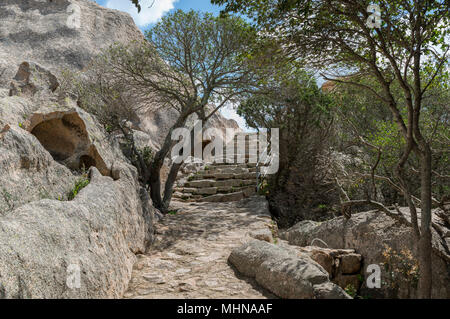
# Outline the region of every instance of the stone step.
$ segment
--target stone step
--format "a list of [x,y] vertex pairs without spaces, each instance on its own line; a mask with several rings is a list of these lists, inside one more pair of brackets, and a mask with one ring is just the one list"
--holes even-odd
[[183,195],[185,196],[204,195],[212,195],[217,194],[219,189],[218,187],[200,188],[188,188],[178,187],[174,189],[175,191],[174,195],[175,193],[179,197]]
[[214,195],[200,199],[199,202],[228,202],[239,201],[245,198],[244,192],[234,192],[236,193],[224,194],[220,194]]
[[245,197],[249,197],[257,193],[256,189],[256,185],[255,187],[248,187],[242,190],[244,194]]
[[218,193],[219,188],[217,187],[211,187],[207,188],[198,188],[195,194],[202,195],[214,195]]
[[234,158],[223,158],[222,161],[218,161],[217,159],[210,160],[215,164],[213,165],[229,165],[248,164],[256,164],[256,162],[255,161],[251,161],[251,163],[249,158],[240,159]]
[[[176,193],[188,195],[213,195],[217,193],[227,193],[240,191],[245,190],[249,188],[256,188],[256,184],[255,181],[228,180],[230,181],[224,181],[228,183],[220,183],[222,181],[218,181],[213,187],[195,188],[187,187],[177,187],[173,189]],[[229,182],[234,182],[230,184]]]
[[218,187],[217,195],[218,194],[226,194],[238,192],[242,192],[247,193],[251,191],[248,189],[252,188],[250,189],[256,188],[256,186],[250,187],[232,187],[228,186],[226,187]]
[[[256,184],[256,181],[252,179],[248,180],[240,179],[230,179],[226,180],[218,180],[213,182],[211,187],[240,187],[245,186],[252,185]],[[187,188],[190,189],[192,188]]]
[[234,179],[229,179],[227,180],[221,180],[217,181],[214,183],[214,187],[241,187],[246,186],[253,185],[257,184],[255,180]]
[[244,166],[248,168],[255,168],[257,165],[257,163],[227,163],[225,162],[221,163],[215,162],[209,164],[209,167],[214,167],[231,166],[235,166],[244,167]]
[[172,198],[179,199],[185,201],[210,202],[220,202],[237,201],[250,196],[254,195],[256,192],[256,187],[240,187],[242,188],[226,187],[222,188],[211,188],[197,189],[195,193],[183,192],[177,191],[173,194]]
[[200,195],[191,194],[189,193],[185,193],[175,192],[172,196],[172,198],[179,199],[186,201],[196,201],[200,200],[204,198],[204,196]]
[[210,163],[205,166],[204,171],[209,172],[213,171],[215,169],[231,168],[233,169],[244,168],[248,168],[250,167],[246,164],[237,164],[219,163]]
[[209,170],[202,170],[198,172],[198,174],[207,175],[221,173],[230,173],[234,174],[243,173],[248,173],[250,169],[245,166],[246,167],[235,167],[223,166],[221,167],[211,167],[207,169]]
[[[257,175],[257,171],[253,170],[255,171],[250,172],[238,173],[213,173],[197,174],[190,177],[188,183],[208,180],[212,181],[213,180],[221,180],[240,179],[245,180],[252,179],[256,180]],[[192,186],[195,187],[207,187],[209,186]],[[192,187],[190,183],[189,185],[185,185],[188,187]],[[197,183],[192,184],[196,185]],[[204,184],[207,185],[209,184]]]
[[255,154],[259,154],[259,150],[257,149],[249,149],[239,150],[235,148],[233,151],[230,150],[229,154],[225,148],[223,151],[223,155],[231,154],[232,153],[233,155],[240,154],[251,154],[249,153]]
[[185,183],[185,186],[191,188],[204,188],[213,187],[215,181],[213,180],[207,179],[203,179],[201,180],[197,180],[189,181]]
[[[250,159],[251,155],[249,154],[223,154],[223,156],[214,156],[210,158],[215,160],[220,159],[226,160],[227,159],[236,159],[237,157],[246,159]],[[257,156],[253,155],[253,157],[258,158]]]
[[199,172],[195,174],[190,176],[189,179],[190,180],[200,180],[211,179],[215,179],[215,173],[206,171],[203,172],[199,171]]
[[236,179],[241,179],[243,180],[252,179],[256,180],[258,172],[249,172],[247,173],[235,174],[234,177]]
[[234,175],[236,174],[230,173],[217,173],[213,175],[216,180],[223,180],[230,179],[234,179]]
[[255,194],[257,190],[253,187],[249,187],[236,192],[229,193],[225,194],[218,194],[202,198],[203,199],[197,200],[200,202],[229,202],[238,201],[251,196]]

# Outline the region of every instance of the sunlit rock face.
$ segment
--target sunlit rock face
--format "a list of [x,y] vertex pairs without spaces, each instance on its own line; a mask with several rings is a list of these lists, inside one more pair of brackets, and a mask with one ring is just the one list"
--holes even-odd
[[[106,48],[115,43],[128,43],[132,41],[140,41],[144,39],[143,34],[135,24],[131,16],[123,12],[102,7],[90,0],[1,0],[0,5],[0,78],[0,85],[9,89],[11,80],[15,75],[20,64],[25,61],[34,62],[47,69],[58,77],[64,69],[75,70],[81,70],[87,67],[92,58]],[[173,110],[164,109],[156,112],[141,112],[133,128],[148,133],[148,143],[155,148],[159,147],[170,127],[176,122],[177,113]],[[206,126],[219,128],[224,131],[228,127],[239,131],[239,125],[233,120],[228,120],[218,113],[211,118]]]
[[[68,98],[61,100],[58,95],[61,71],[66,68],[72,71],[82,70],[101,49],[116,41],[123,42],[142,38],[142,34],[127,14],[103,8],[88,0],[56,1],[17,1],[1,0],[0,6],[0,298],[117,298],[122,296],[128,284],[136,254],[144,252],[152,239],[154,210],[148,197],[139,184],[136,169],[128,163],[117,143],[109,137],[94,116],[80,109],[75,101]],[[66,11],[71,3],[81,8],[80,28],[71,28],[66,24],[71,12]],[[81,178],[89,178],[89,184],[78,191],[73,200],[68,198]],[[70,274],[79,278],[79,284],[68,280]],[[82,171],[88,172],[88,177],[80,175]]]
[[[417,298],[417,285],[413,285],[417,268],[417,244],[413,237],[411,229],[390,216],[378,211],[370,211],[353,214],[351,220],[341,216],[324,222],[318,222],[307,220],[300,222],[280,234],[281,238],[288,241],[291,245],[308,246],[318,240],[324,242],[329,248],[344,249],[353,249],[362,256],[363,274],[367,277],[367,268],[371,265],[381,265],[381,280],[382,284],[380,288],[374,289],[367,287],[367,281],[362,281],[361,295],[373,298]],[[450,298],[450,276],[449,267],[450,255],[448,247],[449,242],[448,237],[449,226],[447,213],[440,209],[435,209],[433,213],[433,223],[439,227],[444,235],[440,235],[434,226],[432,231],[433,237],[433,250],[432,259],[433,283],[432,298]],[[399,208],[403,215],[410,221],[409,208]],[[408,272],[402,272],[405,268]]]
[[0,5],[0,56],[0,75],[3,71],[2,82],[9,82],[17,70],[18,65],[24,61],[37,62],[43,67],[57,74],[62,68],[77,69],[82,69],[87,66],[92,57],[100,52],[100,50],[116,42],[124,43],[130,41],[143,39],[143,35],[128,14],[115,10],[106,9],[89,0],[1,0]]

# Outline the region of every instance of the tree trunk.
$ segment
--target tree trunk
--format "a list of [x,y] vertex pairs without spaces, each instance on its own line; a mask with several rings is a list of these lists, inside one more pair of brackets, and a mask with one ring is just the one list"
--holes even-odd
[[[173,186],[176,180],[179,170],[183,163],[177,164],[173,163],[170,170],[169,174],[164,187],[164,195],[161,206],[161,210],[163,213],[167,213],[173,193]],[[196,152],[195,151],[195,141],[196,125],[191,130],[190,134],[191,138],[191,154],[195,156]],[[203,128],[201,132],[196,132],[201,134],[201,140],[203,137]],[[204,122],[199,119],[202,129]],[[196,150],[201,152],[202,150]]]
[[426,145],[421,156],[421,234],[419,242],[419,269],[420,275],[418,289],[418,297],[422,299],[431,299],[432,281],[432,235],[431,231],[432,217],[432,193],[431,186],[432,182],[431,178],[432,174],[431,169],[432,164],[431,151],[428,145]]
[[169,208],[173,193],[173,186],[175,182],[178,175],[179,170],[183,163],[177,164],[173,163],[171,168],[166,182],[165,185],[164,197],[163,202],[163,213],[167,213]]
[[162,161],[158,159],[158,160],[153,162],[152,165],[150,172],[150,177],[149,181],[150,187],[150,196],[153,202],[153,206],[162,212],[163,204],[162,206],[161,191],[161,183],[160,172],[164,161],[164,157]]
[[161,179],[160,175],[161,169],[164,163],[165,158],[170,151],[173,143],[172,138],[172,133],[174,129],[179,128],[184,126],[187,118],[191,113],[186,112],[181,114],[174,125],[170,129],[160,150],[156,153],[151,165],[149,182],[150,188],[150,195],[153,202],[153,206],[159,210],[163,213],[167,213],[161,194]]

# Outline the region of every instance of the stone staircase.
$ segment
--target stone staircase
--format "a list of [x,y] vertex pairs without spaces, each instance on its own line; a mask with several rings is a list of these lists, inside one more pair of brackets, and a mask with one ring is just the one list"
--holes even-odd
[[223,154],[222,163],[218,163],[217,157],[205,161],[208,162],[198,171],[178,180],[177,186],[174,190],[173,198],[183,201],[192,202],[227,202],[238,201],[256,194],[259,165],[252,160],[252,154],[258,154],[257,148],[250,148],[248,141],[246,142],[245,153],[242,154],[237,151],[237,136],[230,142],[234,144],[234,157],[227,153],[227,146],[224,147]]

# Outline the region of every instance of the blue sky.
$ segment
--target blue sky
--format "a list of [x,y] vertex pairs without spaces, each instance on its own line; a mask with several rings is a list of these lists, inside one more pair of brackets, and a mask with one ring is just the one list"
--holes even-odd
[[[198,11],[211,12],[219,14],[221,7],[211,4],[210,0],[141,0],[142,11],[138,15],[137,10],[130,0],[96,0],[94,1],[103,6],[127,12],[132,16],[136,24],[143,30],[148,29],[164,15],[173,10],[180,9],[187,11],[191,9]],[[221,113],[227,118],[236,120],[241,127],[242,128],[246,128],[245,121],[237,114],[232,106],[228,106],[221,109]]]
[[221,7],[211,4],[210,0],[141,0],[142,11],[139,15],[136,9],[130,0],[94,0],[98,3],[103,6],[116,9],[130,13],[132,15],[139,27],[144,28],[155,22],[163,15],[175,9],[181,9],[185,11],[192,9],[201,11],[217,13],[217,15],[220,11]]

